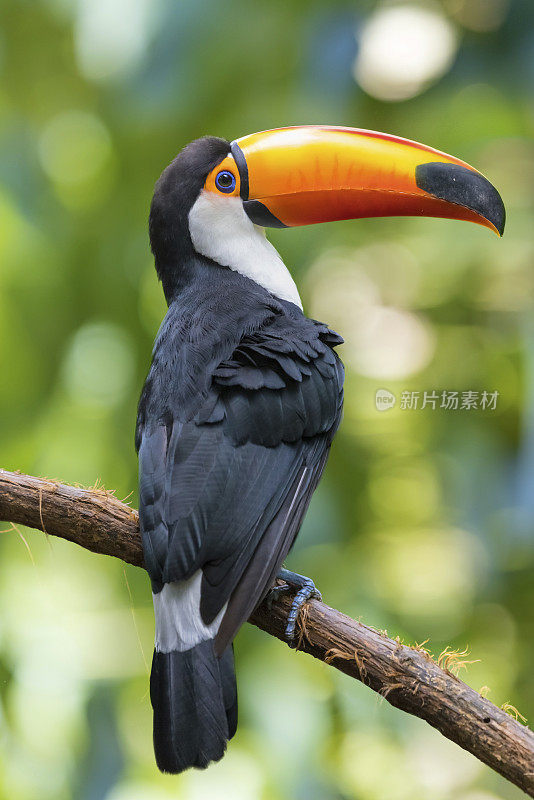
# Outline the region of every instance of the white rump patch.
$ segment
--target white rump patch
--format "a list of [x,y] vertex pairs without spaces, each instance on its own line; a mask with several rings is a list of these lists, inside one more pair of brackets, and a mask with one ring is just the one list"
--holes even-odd
[[155,647],[158,652],[186,651],[203,641],[215,638],[223,616],[226,610],[226,603],[210,625],[205,625],[200,614],[200,595],[202,576],[202,571],[198,570],[188,580],[165,584],[161,592],[153,595],[153,599],[155,614]]
[[265,236],[265,229],[252,223],[244,210],[242,200],[238,197],[221,196],[203,189],[189,212],[189,228],[192,241],[197,252],[251,279],[279,298],[292,302],[302,309],[302,303],[296,286],[288,270],[277,251]]

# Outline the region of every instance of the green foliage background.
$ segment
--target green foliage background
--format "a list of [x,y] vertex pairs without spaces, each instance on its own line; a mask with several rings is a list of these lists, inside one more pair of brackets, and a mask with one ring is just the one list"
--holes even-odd
[[[462,677],[499,705],[508,701],[534,719],[534,416],[533,237],[534,173],[534,7],[529,0],[455,0],[417,5],[443,14],[456,38],[457,52],[442,77],[409,99],[387,103],[365,93],[352,76],[358,37],[380,5],[376,2],[203,0],[5,0],[0,5],[0,434],[2,467],[89,485],[99,482],[136,504],[135,408],[164,306],[147,245],[146,219],[153,185],[162,168],[187,141],[209,132],[231,139],[263,128],[319,122],[379,129],[426,142],[475,164],[500,188],[508,211],[508,229],[502,242],[479,226],[436,220],[372,220],[273,232],[271,236],[297,280],[308,312],[337,328],[347,339],[342,353],[348,367],[345,420],[289,565],[315,578],[327,602],[409,643],[426,640],[432,652],[468,646],[475,662]],[[491,800],[520,797],[520,792],[420,722],[391,708],[365,687],[245,626],[236,643],[241,722],[225,760],[206,772],[162,777],[153,764],[148,676],[154,626],[149,585],[143,572],[33,532],[3,525],[0,542],[0,798],[8,800],[163,800],[167,798],[367,800]],[[378,413],[374,393],[382,387],[392,391],[499,391],[497,410],[394,409]]]

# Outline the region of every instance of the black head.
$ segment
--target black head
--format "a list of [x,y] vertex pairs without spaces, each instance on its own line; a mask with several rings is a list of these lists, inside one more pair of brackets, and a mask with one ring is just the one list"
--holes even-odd
[[155,258],[156,269],[168,301],[171,297],[179,279],[179,271],[194,255],[194,250],[191,240],[188,222],[188,214],[199,195],[208,175],[230,152],[230,143],[222,138],[205,136],[190,143],[183,149],[162,173],[156,184],[150,210],[149,225],[150,245]]

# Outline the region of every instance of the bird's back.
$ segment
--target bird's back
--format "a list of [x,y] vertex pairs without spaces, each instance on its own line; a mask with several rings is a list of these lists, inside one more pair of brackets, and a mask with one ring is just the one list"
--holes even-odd
[[[330,445],[341,416],[343,368],[332,347],[343,341],[323,324],[307,319],[294,304],[279,300],[241,275],[225,271],[218,282],[216,268],[211,267],[211,280],[186,289],[171,305],[156,341],[152,364],[141,396],[136,437],[140,460],[140,516],[146,565],[152,580],[156,613],[156,651],[152,687],[156,731],[159,718],[164,733],[155,739],[158,762],[166,771],[178,771],[193,763],[191,752],[170,759],[169,752],[181,753],[181,727],[167,725],[169,697],[180,697],[179,707],[197,709],[199,689],[186,677],[208,658],[206,676],[230,661],[227,655],[236,632],[269,588],[295,538],[326,461]],[[205,758],[193,747],[198,763],[220,757],[233,727],[226,722],[228,711],[221,693],[212,713],[218,745],[205,748]],[[174,659],[175,688],[170,684],[169,659]],[[194,728],[190,711],[182,720]],[[201,729],[207,722],[195,718]],[[228,674],[219,679],[228,685]]]

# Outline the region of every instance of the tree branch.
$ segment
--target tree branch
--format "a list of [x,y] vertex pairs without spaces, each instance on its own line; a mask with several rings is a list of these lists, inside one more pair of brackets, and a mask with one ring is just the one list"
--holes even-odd
[[[534,733],[437,664],[423,649],[407,647],[314,599],[306,607],[301,617],[299,649],[361,681],[396,707],[425,721],[530,795],[534,798]],[[84,489],[0,469],[0,519],[29,526],[68,540],[94,552],[114,556],[136,566],[143,566],[143,556],[136,511],[101,489]],[[283,595],[269,609],[264,602],[248,621],[283,641],[290,599]]]

